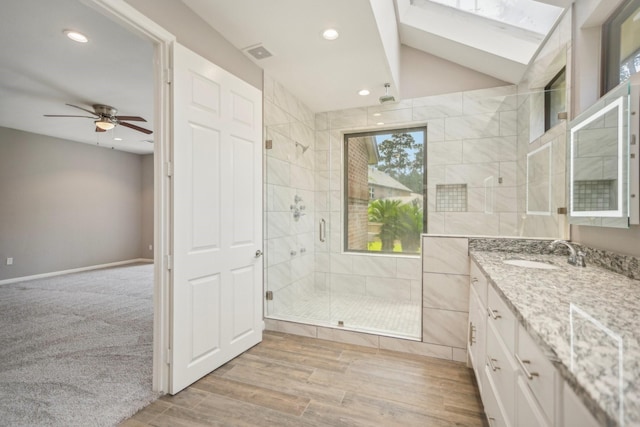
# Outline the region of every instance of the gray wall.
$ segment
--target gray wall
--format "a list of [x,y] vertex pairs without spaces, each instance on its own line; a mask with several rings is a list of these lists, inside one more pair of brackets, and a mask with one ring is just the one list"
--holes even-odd
[[[140,258],[143,216],[142,199],[142,159],[140,155],[121,152],[0,127],[0,280]],[[5,265],[7,256],[15,258],[12,266]]]
[[504,86],[510,85],[508,83],[476,71],[410,47],[402,45],[400,53],[400,95],[402,99],[418,98],[422,97]]
[[183,45],[259,89],[263,87],[262,70],[224,38],[220,33],[216,31],[183,3],[175,0],[126,0],[126,2],[152,20],[176,36],[178,42]]

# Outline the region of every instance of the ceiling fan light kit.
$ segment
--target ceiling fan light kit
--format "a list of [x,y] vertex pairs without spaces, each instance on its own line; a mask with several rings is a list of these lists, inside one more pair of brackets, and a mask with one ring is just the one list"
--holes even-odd
[[104,132],[113,129],[117,124],[146,134],[154,133],[152,131],[128,122],[132,121],[147,122],[144,118],[137,116],[118,116],[115,108],[107,105],[97,104],[92,105],[94,111],[71,104],[65,104],[67,105],[84,111],[93,115],[94,116],[62,115],[43,115],[46,117],[72,117],[89,118],[94,119],[95,129],[96,132]]
[[95,123],[96,127],[101,129],[105,131],[113,129],[115,126],[115,124],[107,120],[101,119],[100,120],[96,120]]

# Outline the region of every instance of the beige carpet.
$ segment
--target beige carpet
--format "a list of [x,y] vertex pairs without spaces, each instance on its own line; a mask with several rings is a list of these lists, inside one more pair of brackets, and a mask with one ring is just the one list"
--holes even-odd
[[131,415],[157,397],[152,390],[153,264],[136,264],[0,286],[0,426],[111,426]]

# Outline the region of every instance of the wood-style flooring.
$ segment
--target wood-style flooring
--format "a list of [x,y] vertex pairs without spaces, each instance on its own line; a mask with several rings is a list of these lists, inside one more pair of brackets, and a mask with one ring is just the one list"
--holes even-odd
[[121,427],[167,426],[176,427],[209,426],[456,426],[486,426],[485,417],[471,370],[459,363],[273,332],[265,331],[264,341],[174,396],[165,395],[122,423]]

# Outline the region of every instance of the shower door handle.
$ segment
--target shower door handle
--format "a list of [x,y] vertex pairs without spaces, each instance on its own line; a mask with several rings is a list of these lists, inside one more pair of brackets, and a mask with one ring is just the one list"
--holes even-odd
[[326,221],[323,219],[320,220],[319,229],[319,238],[320,242],[325,242],[326,240]]
[[258,258],[263,255],[263,252],[261,250],[257,250],[255,253],[255,258]]

